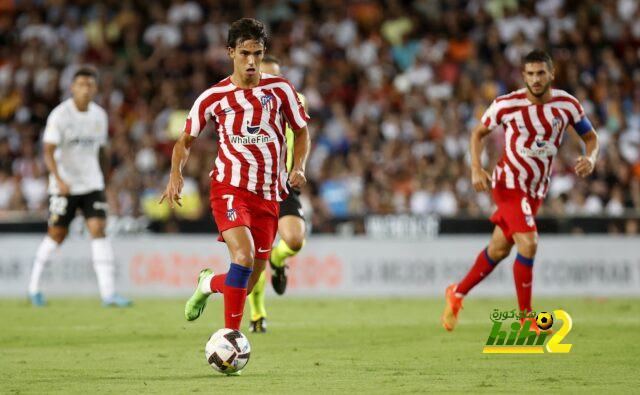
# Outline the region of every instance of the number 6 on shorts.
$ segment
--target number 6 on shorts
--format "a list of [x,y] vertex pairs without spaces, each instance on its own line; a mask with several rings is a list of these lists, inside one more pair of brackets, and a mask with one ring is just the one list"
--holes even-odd
[[526,197],[523,197],[521,203],[521,207],[523,214],[528,215],[532,215],[532,210],[530,205]]

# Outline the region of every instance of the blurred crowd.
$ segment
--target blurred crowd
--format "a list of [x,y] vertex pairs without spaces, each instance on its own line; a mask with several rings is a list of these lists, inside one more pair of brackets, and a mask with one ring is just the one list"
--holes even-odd
[[[555,87],[567,90],[580,100],[600,137],[601,153],[594,174],[587,179],[576,178],[572,167],[582,148],[573,131],[567,133],[554,167],[554,178],[540,215],[561,216],[619,216],[640,214],[640,3],[634,0],[467,0],[353,0],[264,0],[142,1],[124,0],[90,1],[43,0],[0,3],[0,217],[47,212],[47,177],[41,153],[41,136],[49,111],[68,95],[72,72],[81,64],[94,64],[100,72],[98,103],[109,112],[111,169],[108,179],[108,197],[112,214],[163,220],[209,216],[209,173],[218,146],[212,127],[198,139],[185,170],[184,206],[176,212],[156,204],[167,180],[173,141],[181,132],[188,109],[200,93],[232,72],[225,46],[228,24],[243,16],[258,18],[269,27],[268,51],[281,59],[284,75],[308,98],[312,147],[308,167],[309,184],[303,192],[303,202],[315,231],[331,231],[334,221],[372,214],[406,213],[451,216],[485,216],[493,210],[490,195],[474,193],[470,185],[467,151],[469,134],[488,105],[497,96],[521,87],[520,58],[534,47],[550,51],[556,65]],[[489,136],[484,164],[490,169],[501,155],[503,136],[498,130]]]

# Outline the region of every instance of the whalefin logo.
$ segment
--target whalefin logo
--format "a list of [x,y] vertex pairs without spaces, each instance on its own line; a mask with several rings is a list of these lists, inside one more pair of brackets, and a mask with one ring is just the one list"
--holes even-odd
[[260,125],[256,126],[253,126],[247,125],[247,132],[252,135],[253,135],[257,134],[260,130],[261,129]]
[[258,145],[272,142],[276,141],[276,136],[272,136],[262,129],[260,125],[250,125],[247,121],[246,130],[249,135],[235,135],[229,136],[229,140],[232,144],[251,145]]

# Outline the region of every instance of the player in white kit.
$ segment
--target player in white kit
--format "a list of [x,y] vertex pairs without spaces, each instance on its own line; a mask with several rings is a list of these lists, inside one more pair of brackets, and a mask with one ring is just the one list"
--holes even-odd
[[105,185],[101,164],[106,157],[103,149],[107,142],[108,118],[106,111],[91,100],[97,92],[97,73],[92,68],[82,67],[74,74],[71,86],[72,97],[59,104],[49,115],[43,137],[45,163],[49,172],[49,214],[47,235],[37,249],[30,280],[29,293],[32,304],[43,307],[46,303],[40,288],[40,278],[44,267],[57,247],[66,239],[70,222],[76,216],[76,211],[80,209],[85,219],[91,238],[92,259],[98,282],[100,294],[104,306],[114,306],[123,307],[131,305],[131,301],[115,293],[115,273],[113,249],[105,234],[107,205],[104,191]]

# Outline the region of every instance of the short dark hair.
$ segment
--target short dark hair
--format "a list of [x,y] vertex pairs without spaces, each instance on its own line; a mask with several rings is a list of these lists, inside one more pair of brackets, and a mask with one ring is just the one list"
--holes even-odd
[[522,64],[523,68],[527,63],[537,63],[541,62],[546,63],[549,70],[553,70],[553,62],[551,57],[546,51],[535,49],[524,56],[522,60]]
[[265,27],[263,23],[253,18],[243,18],[234,22],[229,29],[228,35],[227,46],[230,48],[235,48],[239,42],[242,42],[248,40],[252,40],[261,41],[266,47],[267,39],[267,35]]
[[83,66],[78,69],[77,69],[73,75],[72,81],[73,80],[74,80],[78,77],[82,76],[87,77],[92,77],[97,80],[98,78],[98,73],[96,69],[90,66]]
[[269,54],[268,54],[263,57],[262,63],[280,65],[280,60],[276,56]]

